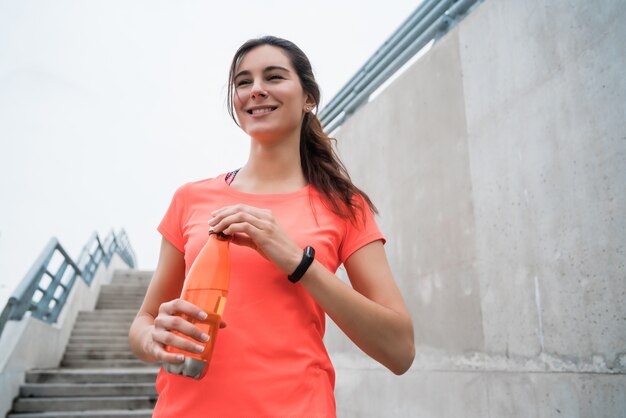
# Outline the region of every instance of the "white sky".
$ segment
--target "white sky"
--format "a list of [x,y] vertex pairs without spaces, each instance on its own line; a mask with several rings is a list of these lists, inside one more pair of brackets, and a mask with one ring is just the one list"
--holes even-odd
[[322,108],[418,5],[420,0],[397,0],[386,2],[365,0],[329,1],[230,1],[82,0],[28,1],[0,0],[0,309],[51,237],[55,235],[74,259],[94,230],[104,238],[111,228],[127,230],[141,269],[155,269],[160,239],[156,229],[175,189],[184,182],[210,177],[241,166],[247,159],[248,139],[229,118],[225,105],[226,76],[233,52],[247,39],[270,33],[296,42],[309,56],[322,91]]

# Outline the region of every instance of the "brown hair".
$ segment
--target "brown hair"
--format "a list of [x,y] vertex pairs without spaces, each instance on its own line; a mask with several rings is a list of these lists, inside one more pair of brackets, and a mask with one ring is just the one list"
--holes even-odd
[[[377,210],[367,195],[353,184],[345,167],[337,155],[332,145],[334,138],[330,138],[324,131],[318,118],[313,112],[306,112],[301,126],[300,151],[301,164],[305,179],[324,196],[329,208],[338,215],[345,218],[356,219],[356,210],[364,210],[360,199],[354,199],[355,195],[361,196],[372,212],[377,214]],[[247,52],[259,46],[268,45],[280,48],[287,54],[298,76],[304,91],[314,100],[316,108],[320,101],[320,89],[314,77],[311,65],[307,57],[301,49],[293,43],[287,40],[271,36],[265,36],[260,38],[248,40],[237,51],[234,56],[230,67],[229,76],[227,102],[229,114],[238,125],[234,112],[233,96],[234,92],[234,78],[237,67]]]

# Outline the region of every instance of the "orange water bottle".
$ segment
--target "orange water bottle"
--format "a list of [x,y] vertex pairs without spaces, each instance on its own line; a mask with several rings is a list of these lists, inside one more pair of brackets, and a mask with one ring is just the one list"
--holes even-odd
[[[181,298],[192,303],[201,309],[209,315],[204,321],[182,314],[181,316],[201,329],[209,335],[209,339],[204,345],[203,353],[192,353],[168,346],[166,348],[167,352],[183,354],[185,358],[184,362],[177,364],[166,363],[164,367],[167,372],[199,379],[206,374],[216,340],[228,292],[230,276],[230,256],[229,251],[230,237],[222,233],[209,232],[209,239],[194,261],[184,282]],[[172,332],[197,344],[197,341],[176,331]]]

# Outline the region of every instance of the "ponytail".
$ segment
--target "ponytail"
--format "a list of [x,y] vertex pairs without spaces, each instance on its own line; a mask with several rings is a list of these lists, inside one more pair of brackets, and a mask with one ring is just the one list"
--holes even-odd
[[347,170],[337,155],[333,146],[334,138],[330,138],[324,131],[319,120],[313,112],[306,112],[304,118],[301,131],[300,146],[301,163],[305,178],[312,185],[324,196],[332,211],[342,217],[356,220],[356,212],[365,210],[360,199],[353,198],[360,195],[373,213],[379,213],[367,194],[353,184]]

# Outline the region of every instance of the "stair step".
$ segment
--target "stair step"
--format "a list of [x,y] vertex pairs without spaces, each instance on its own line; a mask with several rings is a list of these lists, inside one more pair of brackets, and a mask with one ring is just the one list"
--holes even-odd
[[98,352],[129,352],[131,347],[126,343],[118,344],[108,343],[106,344],[76,344],[68,345],[66,348],[65,354],[93,353]]
[[117,322],[113,321],[113,322],[86,323],[80,324],[76,324],[74,327],[74,331],[85,331],[103,329],[101,330],[114,329],[119,329],[128,331],[130,328],[130,323],[124,322]]
[[45,369],[28,371],[25,376],[25,383],[73,383],[77,384],[90,383],[154,383],[159,369],[159,364],[151,364],[152,367],[138,368],[98,369]]
[[93,359],[116,358],[135,358],[133,353],[128,349],[121,349],[113,349],[109,350],[103,349],[97,349],[78,351],[77,350],[67,351],[64,354],[63,360],[74,359]]
[[14,412],[64,411],[75,411],[113,409],[144,409],[153,408],[156,402],[156,396],[112,396],[102,397],[95,396],[91,397],[74,397],[52,398],[19,398],[14,402],[13,409]]
[[144,298],[147,288],[146,287],[124,286],[103,286],[100,291],[99,298],[118,297],[123,299]]
[[114,294],[126,296],[144,296],[148,286],[130,285],[102,285],[100,292],[100,296],[105,295],[114,295]]
[[116,277],[114,276],[111,281],[111,284],[143,284],[148,285],[152,279],[152,275],[145,277]]
[[126,324],[131,325],[135,318],[134,316],[132,317],[111,317],[89,318],[82,318],[78,319],[75,323],[75,327],[80,326],[80,327],[88,325],[111,324],[111,323],[118,324]]
[[147,289],[143,288],[139,289],[131,288],[128,286],[124,286],[124,288],[107,289],[105,288],[102,289],[99,296],[99,300],[105,300],[110,298],[114,300],[119,299],[139,299],[143,300],[145,296]]
[[98,310],[88,311],[81,311],[77,314],[79,318],[86,317],[94,317],[102,315],[106,315],[113,316],[118,315],[125,316],[123,315],[134,316],[138,312],[134,309],[121,309],[119,310],[110,310],[103,312]]
[[[93,321],[99,322],[116,321],[133,321],[139,309],[132,310],[132,314],[108,314],[105,312],[116,312],[114,311],[93,311],[94,315],[89,316],[84,315],[77,318],[76,323],[90,322]],[[99,315],[95,315],[96,313]]]
[[138,299],[129,301],[125,300],[114,300],[106,301],[100,300],[97,302],[96,309],[105,310],[109,310],[125,308],[129,308],[136,307],[138,311],[142,304],[143,299]]
[[68,411],[38,412],[11,414],[7,415],[7,418],[87,418],[152,418],[152,409],[139,409],[137,410],[110,410],[88,411]]
[[63,360],[61,363],[61,367],[76,368],[109,368],[113,367],[117,368],[120,367],[122,368],[127,367],[145,367],[150,366],[138,359],[96,359],[94,360]]
[[68,345],[66,350],[75,351],[94,351],[92,350],[101,351],[110,349],[115,350],[130,350],[130,348],[126,334],[122,335],[111,335],[107,341],[106,335],[94,336],[83,336],[73,337],[71,343]]
[[122,321],[118,320],[106,321],[97,321],[85,321],[77,322],[74,327],[74,330],[94,329],[117,328],[121,328],[130,329],[131,321]]
[[119,280],[132,280],[145,279],[149,279],[153,276],[153,271],[145,270],[118,270],[114,272],[112,281]]
[[109,360],[126,359],[130,360],[136,358],[133,353],[128,350],[124,351],[105,351],[81,353],[68,353],[66,352],[63,358],[63,363],[67,363],[75,361],[96,360]]
[[121,328],[119,329],[115,328],[111,329],[101,328],[92,329],[86,328],[88,329],[81,329],[73,330],[70,337],[87,336],[100,336],[104,335],[113,336],[127,336],[130,329]]
[[[143,302],[144,295],[127,295],[105,294],[101,294],[98,299],[98,304],[104,305],[108,303],[120,303],[125,302],[130,303]],[[124,308],[123,306],[120,308]]]
[[128,343],[128,338],[123,336],[109,337],[107,340],[106,336],[101,336],[97,337],[91,336],[93,337],[75,337],[71,339],[69,345],[68,343],[68,348],[77,349],[77,348],[86,349],[90,349],[110,347],[128,347],[130,350]]
[[98,321],[102,322],[111,321],[132,321],[135,317],[139,309],[139,307],[136,308],[129,311],[131,312],[121,314],[114,310],[98,310],[92,311],[93,315],[89,316],[84,315],[77,317],[77,323],[83,322]]
[[102,327],[87,327],[75,329],[73,330],[71,335],[72,337],[87,336],[96,336],[108,335],[112,337],[115,336],[119,337],[122,336],[127,336],[130,330],[130,326],[106,326]]
[[20,387],[20,396],[25,397],[62,397],[103,396],[156,396],[156,391],[154,383],[82,383],[78,384],[64,383],[57,383],[53,384],[47,383],[42,384],[25,384]]
[[[135,311],[134,309],[132,315],[108,315],[100,314],[96,316],[79,316],[74,324],[79,324],[97,322],[127,322],[132,323],[139,309],[138,307]],[[93,311],[99,313],[104,311]]]
[[136,279],[134,280],[114,280],[109,283],[102,285],[102,288],[118,287],[139,288],[148,288],[151,279]]
[[110,341],[110,342],[119,343],[124,342],[128,340],[127,336],[128,332],[123,335],[109,335],[106,333],[95,335],[71,335],[69,342],[70,344],[87,342],[98,343]]
[[[132,305],[129,309],[129,305],[123,305],[112,307],[96,307],[96,312],[102,312],[104,313],[120,311],[132,310],[133,311],[134,311],[136,315],[138,310],[141,305],[141,302]],[[135,308],[133,310],[133,307],[137,307]]]

